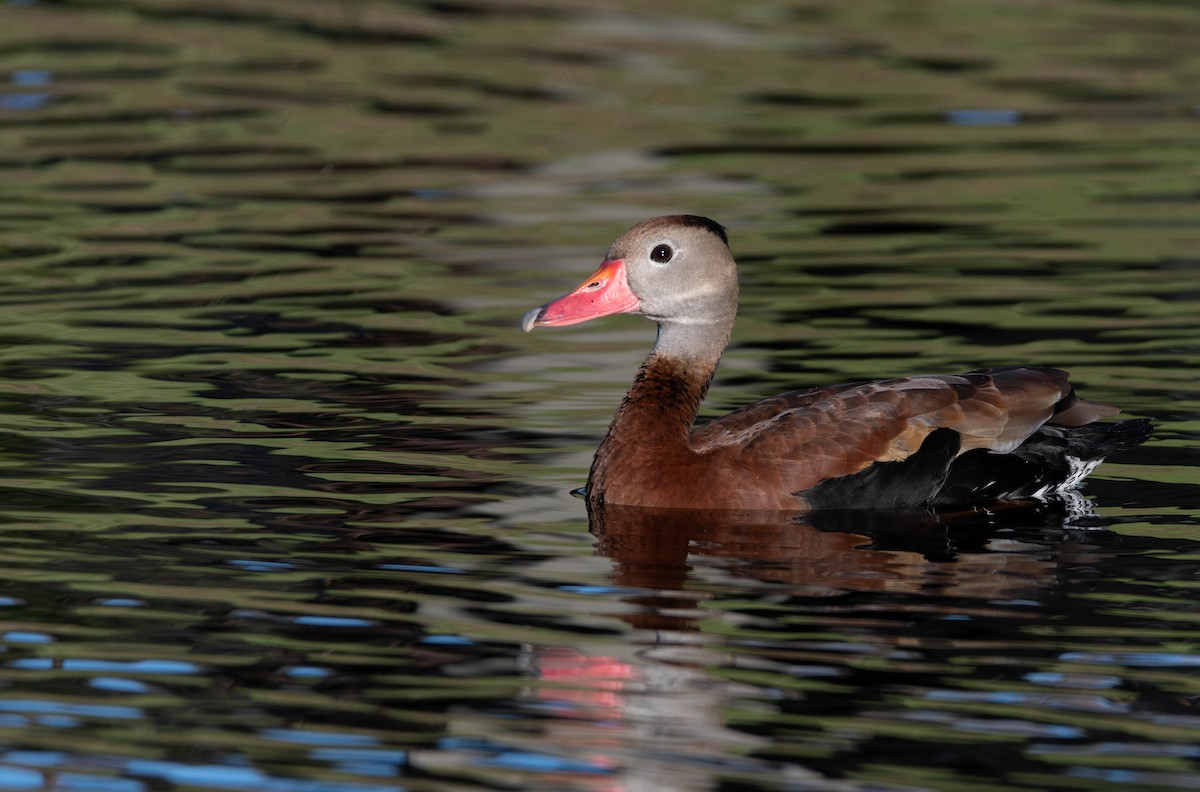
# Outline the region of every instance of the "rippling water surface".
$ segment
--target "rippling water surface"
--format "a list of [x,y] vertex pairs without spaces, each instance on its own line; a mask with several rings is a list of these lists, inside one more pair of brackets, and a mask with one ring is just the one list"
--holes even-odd
[[[687,3],[458,1],[437,3],[132,0],[10,3],[0,17],[0,788],[140,792],[193,788],[312,792],[393,790],[1042,789],[1200,788],[1200,331],[1200,11],[1188,3],[1030,2]],[[578,283],[617,233],[644,216],[674,211],[708,214],[729,225],[743,272],[742,317],[707,409],[714,413],[783,389],[863,378],[1024,362],[1069,367],[1085,394],[1157,421],[1152,442],[1104,467],[1085,490],[1095,515],[1069,517],[1050,508],[1007,509],[948,524],[759,524],[727,515],[618,513],[589,528],[582,503],[570,495],[654,331],[631,317],[522,337],[519,315]]]

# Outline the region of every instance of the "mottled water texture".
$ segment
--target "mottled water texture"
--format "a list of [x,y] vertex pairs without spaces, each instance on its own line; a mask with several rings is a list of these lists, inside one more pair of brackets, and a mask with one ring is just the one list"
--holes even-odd
[[[1200,329],[1200,7],[1188,2],[683,2],[476,0],[408,4],[351,0],[9,0],[0,18],[0,789],[305,792],[520,789],[537,791],[1200,788]],[[582,501],[571,497],[654,329],[629,316],[523,337],[518,318],[591,272],[612,237],[641,217],[681,210],[727,224],[743,270],[742,317],[706,410],[711,414],[781,390],[848,380],[1016,363],[1065,366],[1088,396],[1157,421],[1150,444],[1103,467],[1084,492],[1095,514],[1076,516],[1051,504],[930,520],[773,521],[756,515],[614,512],[590,527]]]

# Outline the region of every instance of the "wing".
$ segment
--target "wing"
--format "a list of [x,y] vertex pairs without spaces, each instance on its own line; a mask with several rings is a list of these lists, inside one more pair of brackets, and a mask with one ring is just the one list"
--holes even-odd
[[745,407],[694,430],[690,444],[698,453],[721,449],[723,454],[737,456],[746,468],[775,479],[794,493],[809,488],[819,481],[856,472],[876,462],[902,460],[917,450],[932,430],[944,427],[960,433],[962,453],[979,447],[1003,453],[1013,450],[1047,421],[1075,427],[1118,412],[1113,408],[1085,401],[1075,396],[1064,372],[1050,368],[1016,367],[972,371],[962,375],[930,375],[852,384],[786,393]]

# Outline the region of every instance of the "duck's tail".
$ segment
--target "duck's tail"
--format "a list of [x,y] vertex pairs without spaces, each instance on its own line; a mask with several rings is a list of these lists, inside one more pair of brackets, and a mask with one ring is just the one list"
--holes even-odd
[[877,462],[856,473],[824,481],[801,494],[812,510],[848,509],[890,511],[942,510],[950,507],[983,505],[1002,501],[1061,496],[1073,490],[1105,457],[1137,447],[1151,435],[1152,423],[1148,418],[1070,427],[1046,424],[1010,453],[998,453],[985,449],[973,449],[959,455],[962,437],[954,430],[940,427],[929,434],[915,454],[896,462]]
[[1150,436],[1153,424],[1148,418],[1105,423],[1093,423],[1075,427],[1044,425],[1010,454],[995,454],[983,449],[969,451],[955,458],[948,470],[945,482],[933,501],[933,505],[974,504],[1003,500],[1055,495],[1073,489],[1108,456],[1135,448]]

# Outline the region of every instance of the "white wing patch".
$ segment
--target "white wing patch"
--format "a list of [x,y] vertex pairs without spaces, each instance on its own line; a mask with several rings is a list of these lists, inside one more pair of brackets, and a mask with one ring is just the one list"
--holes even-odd
[[1067,460],[1070,472],[1068,476],[1057,488],[1060,492],[1076,488],[1081,482],[1088,475],[1102,462],[1103,458],[1084,460],[1079,458],[1068,456]]

